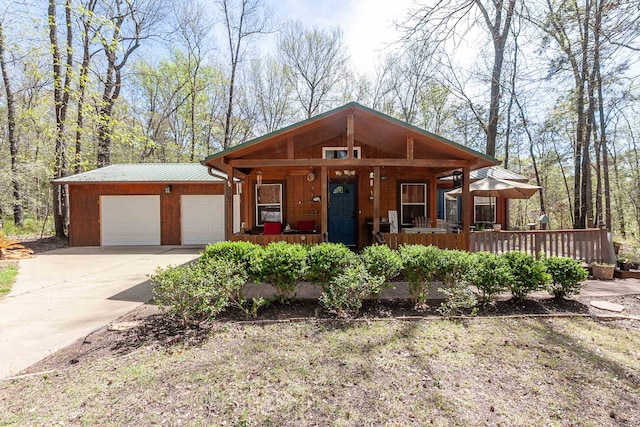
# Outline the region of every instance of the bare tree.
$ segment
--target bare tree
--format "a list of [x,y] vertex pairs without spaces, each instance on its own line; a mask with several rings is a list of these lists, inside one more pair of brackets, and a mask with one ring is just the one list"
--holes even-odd
[[286,75],[286,71],[284,66],[276,61],[273,57],[268,57],[263,60],[253,60],[250,75],[251,77],[252,97],[255,101],[258,112],[261,132],[266,133],[272,132],[293,121],[294,115],[294,110],[291,104],[293,93],[293,88],[289,80]]
[[80,173],[82,170],[82,139],[84,131],[85,107],[85,99],[87,88],[89,81],[89,70],[90,60],[92,55],[90,49],[91,41],[94,35],[94,31],[92,28],[95,17],[95,11],[98,0],[85,0],[80,7],[80,16],[79,21],[82,46],[82,59],[78,79],[77,108],[75,140],[75,149],[73,165],[74,173]]
[[188,77],[186,89],[188,93],[188,122],[190,143],[189,150],[189,161],[195,160],[199,124],[197,119],[198,105],[198,98],[206,89],[205,85],[206,81],[201,77],[203,65],[207,54],[206,44],[211,28],[210,21],[204,12],[204,8],[200,5],[192,2],[185,2],[175,13],[175,40],[185,49],[186,61],[186,69]]
[[22,202],[23,198],[20,183],[18,177],[18,136],[16,132],[16,123],[15,102],[8,71],[7,61],[5,56],[6,44],[4,34],[3,21],[0,19],[0,66],[5,90],[7,110],[7,123],[8,135],[11,163],[11,180],[13,191],[13,210],[14,224],[20,228],[23,224],[23,211]]
[[[427,45],[432,49],[439,49],[442,53],[454,54],[461,35],[478,24],[489,33],[493,49],[493,58],[490,82],[490,93],[488,113],[488,117],[485,121],[477,114],[486,135],[486,154],[495,156],[499,119],[499,111],[501,96],[502,74],[506,45],[510,34],[511,22],[514,15],[517,0],[450,0],[438,2],[434,5],[422,5],[412,12],[401,27],[405,32],[405,39],[410,44]],[[479,13],[478,17],[474,16],[475,12]]]
[[252,38],[271,31],[269,13],[262,4],[260,0],[219,0],[219,5],[224,17],[224,24],[228,41],[230,70],[227,95],[227,107],[225,115],[223,149],[229,148],[232,144],[234,110],[236,102],[236,81],[238,73],[238,68],[244,58],[248,44]]
[[109,165],[111,161],[112,121],[113,108],[121,92],[123,71],[130,57],[140,47],[141,42],[153,36],[156,25],[161,21],[162,16],[161,11],[165,9],[167,5],[154,0],[102,0],[99,11],[102,15],[102,19],[96,32],[96,36],[100,42],[106,63],[104,71],[101,75],[101,83],[103,87],[101,101],[98,107],[97,150],[97,167],[103,167]]
[[342,30],[338,27],[334,27],[329,30],[315,28],[307,30],[299,20],[286,24],[278,42],[278,50],[282,61],[290,72],[290,79],[295,89],[296,97],[308,118],[319,112],[322,106],[328,103],[331,92],[345,76],[348,57],[344,44]]

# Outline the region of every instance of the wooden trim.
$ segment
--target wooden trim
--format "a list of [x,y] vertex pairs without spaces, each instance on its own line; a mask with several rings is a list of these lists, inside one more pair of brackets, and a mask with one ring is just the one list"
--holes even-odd
[[425,217],[428,217],[430,214],[430,191],[431,185],[429,180],[419,179],[414,180],[408,179],[397,179],[396,182],[396,202],[398,214],[398,225],[399,229],[410,224],[403,224],[402,219],[403,219],[402,200],[402,186],[406,184],[416,184],[425,185],[425,189],[427,194],[425,196]]
[[413,137],[409,136],[407,138],[407,159],[409,160],[413,160],[414,156],[414,142]]
[[228,179],[225,184],[225,190],[224,194],[225,200],[225,239],[228,240],[233,233],[233,203],[234,187],[233,183],[234,173],[234,169],[230,167]]
[[437,159],[376,159],[367,158],[363,159],[239,159],[229,161],[229,166],[236,168],[277,167],[374,167],[378,166],[399,167],[413,167],[442,168],[446,167],[457,168],[468,166],[469,162],[465,160]]
[[321,167],[321,234],[328,233],[328,202],[329,198],[328,185],[328,167]]
[[470,210],[472,206],[469,185],[470,187],[470,166],[463,166],[462,204],[461,208],[462,212],[462,231],[465,248],[467,250],[469,250],[470,244]]
[[437,181],[435,177],[436,176],[432,176],[429,182],[429,193],[428,191],[429,204],[428,208],[429,212],[429,217],[431,221],[431,228],[437,228]]
[[450,233],[444,234],[428,234],[382,233],[383,236],[388,246],[392,249],[396,249],[403,245],[415,244],[427,246],[434,246],[445,249],[467,250],[464,246],[464,236],[461,234],[454,234]]
[[348,114],[347,117],[347,159],[351,160],[353,159],[354,139],[354,114]]
[[277,242],[282,241],[294,244],[294,243],[301,244],[318,244],[322,243],[322,234],[289,234],[267,235],[234,234],[230,237],[229,241],[240,241],[249,242],[263,246],[265,246],[273,242]]
[[293,159],[295,158],[294,145],[293,137],[291,136],[287,138],[287,158],[289,159]]
[[374,195],[373,218],[373,232],[376,233],[380,231],[380,178],[381,170],[379,166],[375,166],[374,169]]

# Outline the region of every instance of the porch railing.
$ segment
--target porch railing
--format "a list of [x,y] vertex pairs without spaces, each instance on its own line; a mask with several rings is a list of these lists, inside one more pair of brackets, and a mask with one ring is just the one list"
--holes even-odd
[[317,244],[322,243],[323,239],[322,234],[287,234],[265,235],[235,234],[230,237],[230,241],[245,241],[264,246],[268,245],[269,243],[283,241],[290,243],[309,244]]
[[416,244],[428,246],[431,245],[444,249],[453,249],[466,250],[464,241],[464,237],[462,234],[452,233],[443,234],[435,233],[415,234],[403,233],[381,233],[387,245],[392,249],[397,249],[399,246],[409,244]]
[[526,231],[474,232],[470,234],[470,252],[486,251],[498,254],[510,251],[519,250],[534,255],[542,252],[549,256],[555,256],[568,257],[581,260],[588,264],[592,262],[609,263],[615,263],[615,255],[610,234],[607,230],[593,229],[585,229],[581,230],[548,230]]

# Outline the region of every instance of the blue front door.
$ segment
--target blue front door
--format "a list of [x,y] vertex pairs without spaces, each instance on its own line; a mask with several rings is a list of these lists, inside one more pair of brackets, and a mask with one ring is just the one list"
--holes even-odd
[[329,190],[328,231],[329,242],[342,243],[348,246],[356,246],[356,209],[355,205],[356,195],[356,188],[354,183],[329,183]]

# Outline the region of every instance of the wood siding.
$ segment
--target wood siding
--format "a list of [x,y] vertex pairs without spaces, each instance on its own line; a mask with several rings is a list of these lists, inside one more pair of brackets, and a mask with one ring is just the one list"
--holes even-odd
[[[283,224],[290,224],[294,229],[298,221],[315,220],[319,231],[322,221],[321,202],[312,202],[312,196],[322,196],[321,186],[322,184],[319,167],[314,169],[316,180],[310,183],[306,178],[311,169],[287,168],[279,169],[261,169],[263,176],[263,183],[282,182],[285,186]],[[356,172],[355,176],[345,177],[337,177],[334,169],[329,169],[328,176],[329,182],[354,182],[357,188],[356,209],[357,216],[356,220],[358,248],[371,244],[370,230],[367,224],[367,219],[373,218],[374,201],[370,199],[373,188],[369,182],[369,175],[372,169],[350,168]],[[380,191],[380,217],[387,217],[390,210],[399,210],[398,199],[398,182],[428,182],[435,178],[424,169],[381,168]],[[243,198],[246,202],[242,221],[246,223],[248,229],[257,230],[255,226],[255,193],[256,177],[254,172],[248,176],[249,187],[243,189]]]
[[69,184],[70,210],[69,239],[70,246],[99,246],[101,233],[100,218],[100,195],[160,195],[161,231],[161,245],[181,245],[181,221],[180,196],[184,194],[199,195],[223,195],[223,183],[205,184],[172,184],[172,193],[165,193],[165,184],[139,184]]

